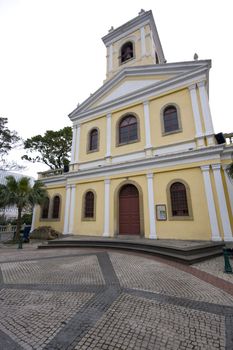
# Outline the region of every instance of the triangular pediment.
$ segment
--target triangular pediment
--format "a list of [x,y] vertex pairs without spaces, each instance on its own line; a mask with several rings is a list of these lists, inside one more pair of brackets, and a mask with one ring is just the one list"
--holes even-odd
[[119,100],[133,98],[144,92],[148,92],[148,89],[152,89],[161,87],[165,84],[175,83],[176,79],[184,79],[188,78],[190,74],[195,74],[201,70],[206,71],[210,68],[210,61],[207,60],[203,61],[196,61],[177,63],[158,65],[143,66],[126,68],[119,72],[116,76],[109,80],[99,89],[80,105],[71,113],[69,115],[70,119],[73,120],[77,118],[84,113],[90,113],[95,110],[102,108],[105,106],[109,106]]
[[124,96],[128,94],[131,94],[144,88],[155,84],[160,82],[162,80],[155,77],[153,78],[144,78],[136,77],[132,79],[128,78],[126,78],[115,86],[109,91],[100,99],[94,103],[91,107],[96,107],[101,105],[115,100]]

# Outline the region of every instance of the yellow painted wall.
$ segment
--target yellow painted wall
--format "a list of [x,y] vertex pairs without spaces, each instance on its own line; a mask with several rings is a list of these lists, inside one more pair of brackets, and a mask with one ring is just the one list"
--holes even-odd
[[60,232],[63,232],[64,224],[64,211],[65,207],[66,189],[65,187],[60,187],[56,188],[52,187],[48,187],[47,190],[50,200],[50,209],[49,211],[51,215],[52,205],[52,200],[55,195],[60,195],[61,201],[60,206],[61,204],[60,211],[60,218],[59,220],[55,219],[41,219],[41,210],[40,206],[37,206],[36,214],[35,227],[36,228],[40,226],[50,226],[54,228],[56,230]]
[[176,179],[184,180],[189,185],[191,197],[193,216],[193,220],[181,221],[168,221],[157,221],[156,225],[159,239],[186,239],[207,240],[211,240],[211,230],[205,193],[203,178],[200,168],[193,168],[195,169],[180,170],[156,174],[154,178],[154,182],[155,204],[166,204],[168,210],[167,201],[167,196],[166,189],[169,182]]
[[221,170],[222,179],[223,183],[224,190],[226,201],[228,212],[229,217],[232,230],[233,233],[233,217],[231,208],[230,199],[227,186],[226,181],[225,175],[223,170]]
[[[80,147],[79,158],[80,162],[85,162],[89,161],[96,160],[105,156],[106,150],[106,117],[102,116],[100,117],[95,119],[82,124],[81,123],[80,136]],[[92,128],[98,128],[99,130],[99,150],[94,152],[86,152],[88,151],[88,147],[89,133]]]
[[[154,99],[150,101],[150,109],[151,131],[151,142],[154,147],[159,147],[193,139],[194,139],[195,135],[195,128],[190,97],[188,89],[183,89],[183,90],[171,93]],[[182,132],[172,134],[163,136],[162,133],[162,129],[160,113],[161,110],[165,105],[174,103],[179,106],[180,110],[181,120]]]
[[[104,218],[104,181],[94,181],[91,183],[79,183],[76,188],[75,206],[74,225],[74,234],[87,235],[98,235],[102,236],[103,232]],[[92,221],[86,221],[82,219],[83,211],[83,196],[87,190],[94,190],[96,194],[96,220]]]

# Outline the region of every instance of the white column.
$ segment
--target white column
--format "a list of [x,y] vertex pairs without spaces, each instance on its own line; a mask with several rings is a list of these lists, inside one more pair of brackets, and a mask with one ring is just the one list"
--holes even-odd
[[207,166],[201,166],[202,174],[203,172],[204,183],[206,195],[209,216],[211,228],[211,237],[213,241],[220,241],[221,239],[218,223],[217,218],[216,210],[214,201],[212,188],[210,176],[209,171],[209,165],[205,165]]
[[105,157],[108,158],[112,157],[111,156],[111,115],[110,113],[106,115],[107,120],[106,137],[106,153]]
[[70,203],[71,191],[71,187],[72,186],[68,185],[66,187],[66,197],[65,206],[64,223],[64,227],[63,232],[64,234],[68,234],[69,232],[69,225],[70,209]]
[[226,171],[226,167],[225,166],[224,171],[225,176],[228,192],[230,203],[232,215],[233,215],[233,184],[230,180],[228,175]]
[[146,54],[146,50],[145,35],[145,31],[144,26],[140,28],[141,44],[141,58],[145,56]]
[[71,163],[74,163],[75,159],[75,152],[76,144],[77,130],[77,126],[75,125],[74,124],[73,129],[72,141],[71,156]]
[[224,235],[224,240],[227,241],[233,241],[232,233],[228,212],[224,191],[221,174],[221,165],[219,164],[214,164],[212,166],[215,182],[220,212]]
[[79,155],[80,143],[80,124],[77,125],[76,140],[76,147],[74,153],[75,151],[75,157],[74,162],[77,163],[78,163],[79,159]]
[[108,237],[109,236],[110,224],[110,179],[105,179],[104,183],[105,189],[104,188],[105,193],[104,198],[104,230],[103,235],[104,237]]
[[74,183],[72,186],[71,184],[71,189],[70,202],[69,219],[69,233],[73,233],[74,218],[75,210],[75,200],[76,186]]
[[202,81],[197,84],[198,86],[200,97],[202,112],[204,120],[205,130],[205,134],[207,138],[207,141],[208,145],[212,145],[215,144],[214,137],[214,131],[211,114],[209,104],[208,98],[205,86],[205,81]]
[[148,202],[149,212],[150,230],[150,239],[156,239],[157,237],[156,232],[155,213],[154,195],[153,178],[153,173],[149,173],[148,175],[147,173],[147,178],[148,196]]
[[146,143],[145,148],[147,157],[148,156],[152,155],[151,150],[152,147],[151,142],[151,137],[150,122],[149,105],[149,101],[145,101],[143,102],[144,110],[144,115],[145,129]]
[[192,84],[194,85],[189,86],[189,88],[191,99],[192,106],[194,118],[196,132],[196,136],[198,146],[200,147],[204,146],[204,140],[202,128],[201,121],[198,104],[196,89],[196,84]]
[[32,222],[30,232],[32,232],[35,228],[36,214],[37,208],[39,211],[39,206],[38,205],[34,205],[33,211]]

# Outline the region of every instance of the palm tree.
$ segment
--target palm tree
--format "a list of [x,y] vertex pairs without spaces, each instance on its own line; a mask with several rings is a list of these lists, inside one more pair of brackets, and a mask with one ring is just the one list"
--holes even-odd
[[18,241],[20,237],[20,232],[22,212],[26,209],[28,209],[36,204],[42,205],[47,195],[47,191],[46,191],[42,182],[36,181],[32,187],[30,183],[30,178],[26,177],[23,177],[17,180],[12,176],[6,176],[6,185],[0,185],[0,207],[10,206],[12,205],[16,205],[18,211],[17,220],[16,236],[15,237],[16,241]]

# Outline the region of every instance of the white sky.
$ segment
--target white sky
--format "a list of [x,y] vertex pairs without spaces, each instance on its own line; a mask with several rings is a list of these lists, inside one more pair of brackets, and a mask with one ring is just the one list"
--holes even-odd
[[[111,26],[117,27],[138,15],[141,8],[153,11],[155,21],[167,62],[191,61],[195,52],[199,54],[199,59],[212,59],[212,68],[210,72],[210,102],[215,132],[233,132],[233,119],[231,103],[233,97],[232,92],[233,71],[232,73],[233,49],[232,40],[233,28],[231,0],[199,0],[192,1],[182,0],[135,0],[131,1],[119,0],[115,1],[109,0],[87,1],[69,0],[0,0],[0,117],[7,117],[10,129],[15,129],[23,139],[45,132],[50,129],[57,130],[71,124],[67,115],[80,103],[101,86],[105,78],[106,56],[105,47],[101,39],[106,34]],[[36,172],[45,170],[44,165],[28,163],[28,170],[23,172],[36,177]],[[19,157],[14,153],[13,158]]]

